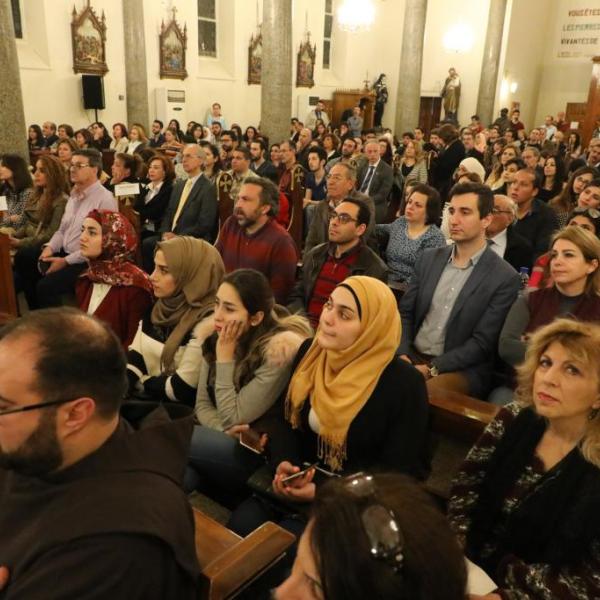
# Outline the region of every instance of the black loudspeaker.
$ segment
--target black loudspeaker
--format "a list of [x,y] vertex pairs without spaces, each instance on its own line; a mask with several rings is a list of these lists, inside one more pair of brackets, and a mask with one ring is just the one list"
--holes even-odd
[[101,76],[91,75],[82,75],[82,83],[84,106],[85,109],[105,109],[105,104],[103,83],[103,79]]

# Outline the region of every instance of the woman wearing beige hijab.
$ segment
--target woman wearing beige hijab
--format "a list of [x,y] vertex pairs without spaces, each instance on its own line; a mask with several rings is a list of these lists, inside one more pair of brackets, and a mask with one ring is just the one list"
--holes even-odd
[[[408,369],[395,354],[400,341],[401,325],[395,299],[389,288],[377,279],[353,275],[335,288],[323,309],[316,336],[300,347],[285,400],[285,420],[269,432],[269,449],[274,470],[273,491],[286,504],[312,501],[316,492],[315,472],[318,480],[323,471],[342,475],[361,470],[383,470],[400,472],[424,479],[428,471],[427,431],[428,425],[428,403],[424,379],[410,364]],[[265,520],[281,519],[251,498],[234,512],[229,526],[243,536]],[[306,464],[319,465],[302,476],[286,481],[290,476],[300,472]]]
[[216,292],[224,275],[224,267],[220,255],[213,246],[202,240],[185,236],[180,236],[158,243],[155,255],[155,268],[150,278],[155,296],[157,300],[150,314],[141,321],[128,353],[128,374],[130,382],[130,394],[161,401],[166,400],[182,402],[194,407],[204,338],[195,335],[205,330],[201,324],[202,320],[209,317],[213,312]]

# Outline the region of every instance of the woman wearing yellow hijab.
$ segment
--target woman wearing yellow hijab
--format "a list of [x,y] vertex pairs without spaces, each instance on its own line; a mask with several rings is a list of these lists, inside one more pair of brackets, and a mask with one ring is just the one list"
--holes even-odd
[[[389,288],[378,280],[363,276],[352,276],[335,288],[323,309],[315,338],[301,346],[285,400],[286,427],[270,432],[271,463],[276,469],[273,485],[274,491],[285,500],[310,502],[315,495],[314,468],[302,476],[285,482],[286,477],[299,472],[305,463],[318,464],[319,468],[338,474],[346,474],[362,470],[381,470],[401,472],[423,479],[428,471],[427,431],[428,427],[428,403],[424,379],[415,368],[394,356],[400,341],[401,325],[395,298]],[[241,505],[235,512],[230,524],[238,533],[250,531],[257,526],[257,508]],[[275,515],[264,513],[265,520],[273,519]]]

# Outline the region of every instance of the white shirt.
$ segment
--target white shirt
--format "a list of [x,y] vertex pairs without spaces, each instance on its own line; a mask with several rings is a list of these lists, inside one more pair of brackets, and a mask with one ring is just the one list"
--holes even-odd
[[147,204],[157,195],[161,188],[164,182],[164,180],[157,183],[150,183],[148,186],[149,191],[144,198],[144,203]]
[[505,253],[507,245],[507,231],[506,229],[499,233],[495,236],[489,239],[491,243],[491,248],[500,258],[504,258]]
[[127,147],[126,153],[129,154],[133,154],[136,148],[142,144],[142,142],[140,141],[130,141]]
[[89,305],[87,310],[87,314],[93,315],[106,296],[107,296],[112,286],[108,284],[100,283],[93,283],[92,293],[90,298]]

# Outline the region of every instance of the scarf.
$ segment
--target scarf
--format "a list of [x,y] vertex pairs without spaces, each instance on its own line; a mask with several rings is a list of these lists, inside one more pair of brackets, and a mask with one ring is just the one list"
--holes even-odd
[[366,276],[352,276],[340,284],[352,292],[358,305],[360,316],[360,333],[355,342],[347,349],[336,351],[323,349],[318,343],[319,329],[312,344],[296,369],[290,383],[286,400],[286,417],[294,429],[300,425],[302,407],[309,396],[311,406],[319,418],[320,426],[318,456],[326,462],[332,470],[341,470],[346,456],[346,439],[351,423],[369,399],[383,371],[393,358],[400,342],[401,323],[394,295],[386,285],[380,281]]
[[152,286],[148,275],[134,264],[135,256],[138,240],[137,234],[129,220],[120,213],[106,210],[93,210],[85,217],[95,220],[102,228],[102,252],[97,258],[89,259],[89,268],[80,275],[87,278],[94,283],[102,283],[114,286],[130,286],[139,287],[152,294]]
[[167,298],[158,299],[152,310],[151,321],[155,326],[172,329],[164,345],[161,357],[162,370],[168,374],[175,372],[174,357],[184,338],[197,323],[213,311],[216,292],[224,275],[225,269],[220,255],[214,247],[203,240],[187,236],[181,236],[157,243],[157,250],[162,250],[169,270],[176,282],[176,289],[173,295]]

